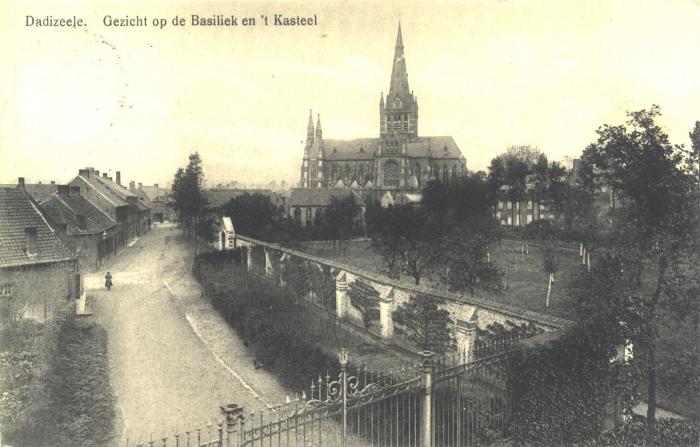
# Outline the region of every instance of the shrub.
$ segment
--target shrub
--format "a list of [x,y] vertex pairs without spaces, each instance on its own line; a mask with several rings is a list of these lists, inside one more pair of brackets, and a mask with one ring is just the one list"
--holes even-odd
[[509,386],[513,393],[513,414],[512,427],[514,438],[524,445],[568,445],[598,436],[604,431],[615,395],[626,405],[624,410],[629,414],[633,400],[624,398],[632,395],[630,388],[633,377],[628,366],[609,362],[614,353],[606,328],[602,326],[595,328],[578,326],[569,330],[557,339],[533,348],[522,347],[509,357],[508,374]]

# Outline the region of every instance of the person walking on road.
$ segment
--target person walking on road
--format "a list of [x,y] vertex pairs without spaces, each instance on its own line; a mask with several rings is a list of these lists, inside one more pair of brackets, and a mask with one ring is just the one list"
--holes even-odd
[[109,270],[105,276],[105,287],[109,290],[110,290],[113,284],[112,279],[111,272],[110,274]]

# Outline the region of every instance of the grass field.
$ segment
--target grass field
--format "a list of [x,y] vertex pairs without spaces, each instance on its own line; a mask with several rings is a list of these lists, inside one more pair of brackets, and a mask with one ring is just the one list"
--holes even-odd
[[[541,248],[535,244],[530,244],[528,254],[521,254],[521,242],[505,240],[491,248],[491,260],[507,273],[507,289],[502,293],[480,293],[477,297],[488,299],[555,316],[576,320],[577,316],[574,302],[570,294],[569,283],[577,271],[584,268],[578,250],[561,246],[556,252],[559,262],[559,269],[555,276],[549,307],[545,306],[548,276],[543,267],[543,256]],[[699,330],[690,323],[661,327],[658,349],[659,381],[658,400],[661,407],[700,420],[700,397],[697,392],[697,379],[693,376],[700,370],[698,350]],[[373,249],[369,240],[354,240],[348,242],[344,250],[334,250],[331,242],[311,242],[298,244],[294,248],[319,256],[332,259],[364,270],[377,272],[381,271],[379,260]],[[432,274],[420,282],[439,289],[444,287],[432,279],[437,275]],[[399,280],[413,285],[413,279],[404,273]],[[640,382],[640,390],[645,393],[644,378]],[[592,265],[596,262],[594,254],[591,258]],[[685,366],[694,365],[689,369]]]
[[[543,255],[540,247],[530,243],[528,253],[524,255],[521,252],[521,243],[514,241],[503,241],[491,248],[491,260],[506,273],[507,288],[504,293],[479,293],[480,297],[564,318],[575,318],[575,312],[567,287],[568,278],[571,278],[576,270],[583,268],[577,251],[569,248],[561,248],[555,253],[559,260],[559,270],[555,275],[549,307],[544,306],[548,283],[548,275],[543,269]],[[349,241],[344,250],[333,250],[332,244],[327,242],[312,242],[298,244],[295,248],[316,255],[332,259],[369,271],[380,271],[380,262],[368,240],[355,240]],[[420,282],[439,289],[444,287],[433,279],[437,276],[434,272]],[[399,279],[403,282],[413,284],[413,278],[405,274]]]

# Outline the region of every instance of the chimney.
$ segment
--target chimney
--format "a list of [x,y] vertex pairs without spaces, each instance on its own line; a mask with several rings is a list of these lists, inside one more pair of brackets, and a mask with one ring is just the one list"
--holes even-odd
[[120,171],[116,171],[116,183],[121,186],[121,175]]
[[18,188],[24,190],[25,190],[25,178],[23,177],[19,177],[18,180]]
[[52,180],[50,183],[52,184],[50,185],[55,185],[55,181]]
[[106,178],[104,179],[108,178],[108,176],[106,172],[104,173],[103,174],[103,178]]
[[143,187],[141,186],[143,186],[141,182],[139,182],[138,185],[139,189]]
[[94,170],[90,172],[94,172],[94,175],[98,177],[99,177],[100,172],[98,171],[100,170]]
[[158,188],[159,185],[157,183],[153,185],[155,186],[153,187]]
[[70,195],[70,189],[71,189],[70,185],[57,185],[57,192],[59,195],[69,197]]
[[136,187],[135,189],[135,181],[130,181],[129,186],[129,190],[131,191],[135,191]]

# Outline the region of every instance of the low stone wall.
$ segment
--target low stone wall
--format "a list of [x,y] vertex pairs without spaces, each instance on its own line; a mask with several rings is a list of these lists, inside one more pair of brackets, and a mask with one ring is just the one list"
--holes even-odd
[[378,273],[362,270],[333,260],[322,258],[292,249],[238,235],[238,246],[244,250],[244,258],[248,269],[263,272],[267,276],[273,276],[283,264],[293,257],[298,258],[319,266],[330,268],[336,279],[336,315],[341,319],[346,319],[358,325],[362,325],[362,314],[351,304],[347,294],[347,289],[354,281],[361,280],[373,287],[379,293],[379,333],[384,342],[391,343],[394,337],[394,324],[391,313],[414,294],[432,295],[441,298],[447,303],[441,307],[448,310],[455,325],[455,335],[459,352],[469,352],[473,349],[477,328],[484,329],[492,323],[509,324],[532,324],[545,331],[557,330],[572,326],[575,322],[484,299],[430,288],[425,286],[402,283]]

